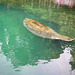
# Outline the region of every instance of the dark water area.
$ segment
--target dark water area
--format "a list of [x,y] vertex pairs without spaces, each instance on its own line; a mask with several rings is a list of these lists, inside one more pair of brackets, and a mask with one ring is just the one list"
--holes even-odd
[[40,15],[39,14],[37,15],[32,13],[28,10],[22,10],[14,8],[7,7],[6,5],[0,4],[0,75],[17,75],[75,75],[75,41],[70,42],[60,41],[62,40],[57,40],[45,39],[37,36],[28,31],[23,25],[23,20],[26,18],[28,18],[36,20],[43,23],[52,28],[56,31],[60,33],[60,28],[61,28],[57,23],[50,21],[46,21],[42,19],[40,19]]

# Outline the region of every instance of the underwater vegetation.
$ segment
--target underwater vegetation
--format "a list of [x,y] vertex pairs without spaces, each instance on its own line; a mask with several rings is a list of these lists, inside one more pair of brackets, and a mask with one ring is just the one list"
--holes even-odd
[[[59,33],[67,36],[68,36],[72,38],[75,38],[75,5],[71,8],[67,7],[69,6],[64,5],[64,6],[56,4],[54,4],[54,2],[50,0],[0,0],[0,3],[7,5],[7,9],[10,9],[10,7],[15,8],[21,9],[25,11],[25,10],[29,10],[29,12],[34,14],[35,15],[39,16],[39,19],[42,20],[43,20],[49,23],[50,22],[54,22],[52,23],[58,24],[59,28],[60,26]],[[58,50],[56,53],[55,48],[56,50],[55,46],[53,46],[50,48],[48,44],[48,49],[43,48],[40,54],[39,51],[37,51],[35,53],[36,48],[37,47],[38,49],[38,46],[34,47],[33,46],[32,51],[29,51],[30,55],[28,54],[24,55],[24,53],[23,56],[21,55],[20,56],[18,59],[18,53],[19,55],[21,51],[21,48],[18,49],[18,47],[16,47],[17,52],[19,49],[19,52],[17,53],[13,47],[14,46],[16,45],[10,46],[10,48],[9,48],[5,45],[2,46],[7,47],[7,52],[4,51],[5,56],[7,56],[7,58],[11,59],[13,64],[17,67],[23,65],[21,66],[29,64],[36,65],[36,61],[37,63],[39,58],[46,60],[45,59],[49,61],[49,59],[58,58],[60,54],[61,53],[63,52],[57,49]],[[13,52],[14,51],[14,53],[16,58],[12,59],[12,57],[10,54],[8,57],[7,53],[9,53],[9,54]],[[75,47],[74,50],[72,51],[71,52],[73,59],[74,60],[75,60]],[[75,69],[75,61],[69,63],[72,65],[72,69]],[[43,45],[46,46],[47,46],[47,43],[49,43],[44,40],[45,43]],[[47,53],[44,51],[47,50],[48,50],[49,55],[47,56],[46,57]],[[49,49],[51,50],[53,48],[55,49],[50,53]],[[41,48],[41,44],[42,46],[43,41],[42,42],[39,46],[40,46],[40,50]],[[29,50],[30,49],[29,46],[25,48]],[[75,46],[75,41],[73,41],[74,45]],[[9,49],[11,48],[13,49],[13,51],[11,50]],[[24,56],[27,58],[24,59],[23,57]],[[22,60],[23,61],[23,62],[25,64],[22,64]],[[28,53],[26,49],[25,51],[27,53]],[[14,61],[16,62],[16,64],[13,62]],[[26,61],[26,62],[24,61],[23,60],[27,60]],[[30,42],[29,45],[31,46]],[[12,43],[12,41],[9,42]],[[14,57],[14,56],[12,53],[13,57]],[[39,56],[37,56],[38,53]],[[59,45],[60,47],[60,42]],[[53,54],[55,55],[50,55]],[[31,54],[31,59],[30,57]],[[16,60],[17,58],[17,61],[14,60]],[[33,54],[34,52],[34,56]],[[19,60],[19,64],[18,62]],[[36,53],[37,52],[37,54]]]
[[75,38],[75,34],[74,36],[75,31],[75,27],[74,23],[75,19],[75,10],[74,12],[75,8],[75,7],[71,8],[70,8],[67,6],[60,6],[62,5],[59,6],[55,4],[54,5],[54,0],[53,1],[51,0],[0,0],[0,2],[6,4],[8,9],[10,7],[26,10],[29,10],[31,14],[32,13],[41,17],[38,19],[43,20],[50,22],[48,21],[50,21],[55,23],[59,25],[60,28],[61,26],[60,32],[61,34],[66,35],[70,37],[71,35],[71,38]]

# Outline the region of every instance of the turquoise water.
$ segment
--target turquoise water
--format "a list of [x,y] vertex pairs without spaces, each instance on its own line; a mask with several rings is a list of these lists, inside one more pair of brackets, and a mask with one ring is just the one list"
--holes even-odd
[[75,75],[75,57],[74,59],[75,51],[75,42],[66,42],[58,40],[55,40],[45,39],[37,36],[28,31],[23,25],[23,20],[26,18],[30,18],[41,22],[49,26],[58,32],[60,32],[60,28],[57,23],[45,21],[40,19],[40,15],[36,16],[38,15],[31,13],[27,10],[14,9],[9,7],[8,9],[8,7],[4,5],[0,5],[0,75],[17,75]]

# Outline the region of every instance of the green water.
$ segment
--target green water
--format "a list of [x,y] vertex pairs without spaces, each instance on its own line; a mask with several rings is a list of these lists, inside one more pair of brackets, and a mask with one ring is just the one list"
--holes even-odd
[[26,10],[15,9],[11,8],[7,8],[7,6],[1,4],[0,7],[0,75],[32,75],[75,75],[75,41],[71,42],[66,42],[58,40],[55,40],[45,39],[37,36],[28,31],[23,25],[23,20],[26,18],[30,18],[41,22],[49,26],[58,32],[60,32],[60,26],[57,24],[56,23],[47,21],[40,19],[40,15],[38,13],[38,17],[36,14],[30,13],[30,11]]

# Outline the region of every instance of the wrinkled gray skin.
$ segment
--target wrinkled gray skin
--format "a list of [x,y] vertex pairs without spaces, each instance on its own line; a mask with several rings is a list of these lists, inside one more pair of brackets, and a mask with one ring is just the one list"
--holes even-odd
[[45,25],[37,21],[30,19],[26,18],[23,22],[24,26],[31,32],[36,35],[44,38],[53,39],[57,39],[65,41],[70,41],[75,40],[75,39],[69,38],[71,37],[61,35],[57,33],[57,32]]

